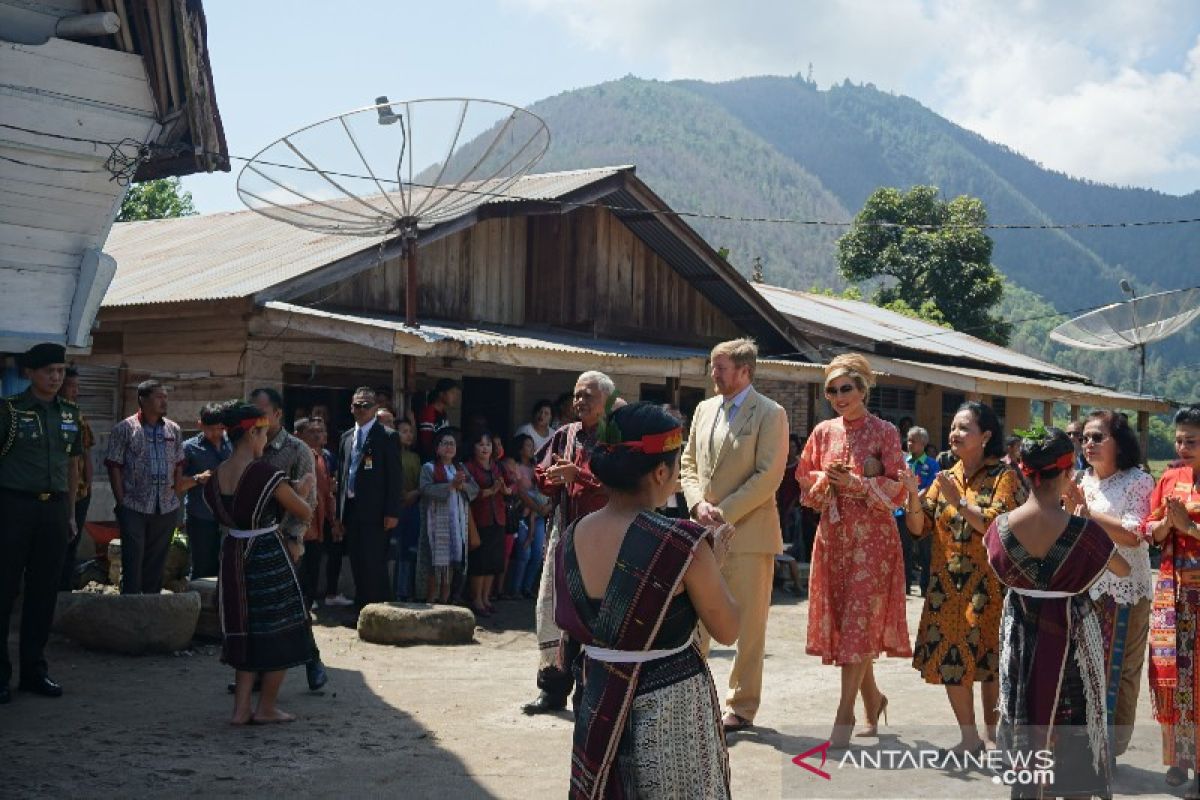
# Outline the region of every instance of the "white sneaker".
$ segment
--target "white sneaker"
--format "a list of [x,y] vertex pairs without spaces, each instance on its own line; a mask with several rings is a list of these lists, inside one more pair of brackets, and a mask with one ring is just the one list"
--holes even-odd
[[352,600],[340,594],[333,596],[327,596],[325,599],[325,606],[349,606],[353,604]]

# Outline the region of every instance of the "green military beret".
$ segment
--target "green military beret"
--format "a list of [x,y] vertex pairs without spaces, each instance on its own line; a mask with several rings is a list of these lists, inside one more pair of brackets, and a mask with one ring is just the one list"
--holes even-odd
[[66,364],[66,348],[62,345],[46,342],[35,345],[19,357],[20,366],[27,369],[36,369],[54,364]]

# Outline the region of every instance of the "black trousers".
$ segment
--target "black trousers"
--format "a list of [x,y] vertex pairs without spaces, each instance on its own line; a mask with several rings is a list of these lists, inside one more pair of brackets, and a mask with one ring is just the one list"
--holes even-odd
[[337,595],[345,551],[345,541],[335,541],[333,536],[332,527],[328,525],[324,533],[323,552],[326,557],[326,568],[325,572],[326,580],[325,595],[329,597]]
[[356,512],[354,499],[346,501],[345,513],[346,541],[355,587],[355,605],[360,609],[367,604],[392,600],[388,576],[388,553],[390,541],[389,533],[384,530],[382,519],[360,519]]
[[189,516],[186,521],[186,530],[188,537],[192,563],[191,578],[212,577],[218,575],[221,538],[220,525],[215,521]]
[[138,512],[124,507],[118,507],[117,516],[121,537],[121,555],[122,567],[121,594],[159,594],[163,585],[163,576],[172,535],[178,519],[178,510],[154,514]]
[[300,562],[297,566],[300,585],[306,608],[310,607],[314,600],[318,599],[318,588],[322,555],[324,551],[324,544],[319,540],[305,541],[305,550]]
[[74,583],[77,551],[80,541],[85,534],[85,525],[91,499],[90,494],[77,500],[74,507],[74,516],[76,523],[77,535],[69,540],[64,558],[59,589],[63,591],[70,591],[75,588]]
[[906,521],[906,512],[894,517],[897,525],[904,563],[905,587],[907,592],[916,580],[914,568],[914,559],[916,552],[916,543],[908,529]]
[[63,562],[69,537],[69,521],[72,509],[64,492],[40,501],[36,495],[0,489],[0,646],[0,685],[7,685],[13,675],[7,645],[13,605],[23,583],[24,591],[20,629],[19,659],[21,680],[32,681],[45,676],[47,669],[44,653],[54,615]]

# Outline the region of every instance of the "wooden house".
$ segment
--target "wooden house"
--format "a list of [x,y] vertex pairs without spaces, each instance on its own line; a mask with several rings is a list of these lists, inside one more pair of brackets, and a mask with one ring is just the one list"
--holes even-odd
[[99,306],[117,267],[104,245],[131,181],[230,169],[209,66],[204,15],[200,1],[158,2],[143,0],[0,0],[0,213],[0,353],[20,353],[36,342],[52,341],[86,349]]
[[[900,324],[875,308],[800,306],[803,295],[747,282],[626,166],[525,176],[502,197],[478,203],[458,217],[419,231],[418,327],[405,325],[405,273],[398,242],[313,233],[247,211],[116,225],[108,244],[120,267],[101,310],[91,354],[81,359],[85,408],[100,429],[135,409],[134,386],[148,376],[164,380],[171,388],[171,416],[191,428],[202,404],[270,385],[283,390],[289,418],[324,406],[335,428],[348,426],[352,389],[362,384],[390,389],[397,405],[418,405],[439,377],[462,381],[463,401],[455,422],[484,418],[492,430],[505,437],[526,420],[533,401],[570,391],[579,372],[597,368],[611,374],[625,398],[675,402],[687,412],[709,392],[707,353],[714,343],[737,336],[754,336],[763,352],[754,384],[786,406],[795,430],[805,433],[824,412],[821,361],[849,348],[865,349],[880,368],[884,380],[873,401],[887,417],[904,410],[940,437],[944,404],[960,395],[1006,400],[1011,422],[1023,421],[1029,398],[1159,410],[1158,401],[1112,393],[1077,376],[1006,350],[978,351],[976,361],[887,342],[879,327]],[[937,343],[942,349],[966,348],[965,337]],[[919,341],[930,332],[904,329]]]

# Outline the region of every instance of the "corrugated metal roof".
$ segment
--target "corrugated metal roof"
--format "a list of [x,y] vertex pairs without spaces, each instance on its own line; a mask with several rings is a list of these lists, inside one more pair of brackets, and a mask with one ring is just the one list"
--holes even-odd
[[[103,302],[104,307],[246,297],[378,244],[382,239],[310,232],[247,210],[173,219],[115,224],[105,249],[117,262],[117,273]],[[556,200],[631,168],[618,166],[524,176],[505,192],[507,198],[482,198],[461,210],[462,217],[482,206],[530,200]]]
[[994,393],[1009,396],[1058,401],[1083,405],[1106,406],[1150,411],[1160,413],[1169,410],[1170,406],[1167,402],[1157,397],[1124,392],[1083,382],[1030,377],[973,368],[936,365],[904,359],[894,359],[896,364],[944,373],[949,376],[977,381],[976,390],[985,394]]
[[950,330],[867,303],[761,284],[753,285],[780,312],[795,319],[803,326],[805,322],[864,338],[877,343],[959,359],[965,359],[1043,374],[1085,379],[1082,375],[960,332]]
[[[645,343],[592,338],[559,331],[533,331],[529,329],[495,325],[482,328],[442,321],[422,321],[419,328],[408,328],[400,317],[372,314],[351,314],[325,311],[278,301],[270,301],[264,305],[273,320],[299,330],[313,329],[311,325],[334,322],[391,334],[392,352],[408,352],[413,340],[434,346],[446,343],[462,345],[467,351],[489,348],[503,348],[580,356],[640,360],[691,362],[703,372],[706,368],[708,350]],[[360,343],[370,346],[378,346],[386,340],[371,337],[361,339]],[[468,351],[462,357],[471,358]]]

